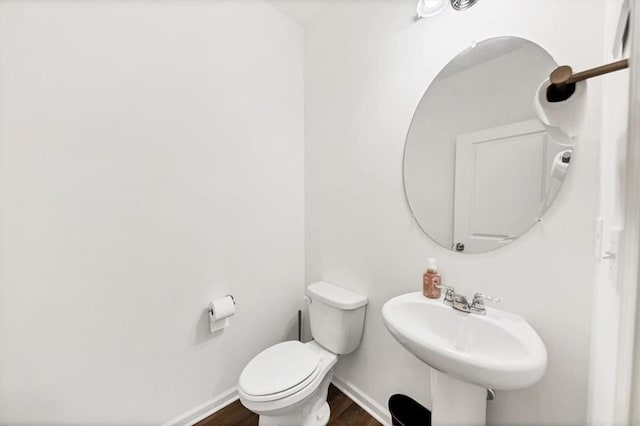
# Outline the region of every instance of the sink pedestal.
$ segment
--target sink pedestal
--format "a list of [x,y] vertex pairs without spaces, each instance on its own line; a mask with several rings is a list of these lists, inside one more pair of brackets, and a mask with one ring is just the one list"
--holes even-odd
[[482,387],[458,380],[444,373],[431,368],[432,422],[432,426],[459,426],[463,425],[484,426],[486,423],[486,417],[487,389]]

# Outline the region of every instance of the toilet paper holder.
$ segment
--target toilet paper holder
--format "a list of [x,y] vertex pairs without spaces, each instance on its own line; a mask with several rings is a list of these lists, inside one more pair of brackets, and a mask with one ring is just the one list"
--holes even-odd
[[[234,305],[235,307],[236,303],[235,299],[232,294],[228,294],[223,297],[229,297],[231,298]],[[208,312],[210,316],[213,316],[214,313],[212,308],[210,307],[208,307]]]
[[[234,315],[236,303],[235,298],[230,294],[228,294],[219,299],[211,301],[207,309],[209,322],[209,328],[210,334],[224,329],[230,325],[230,317]],[[231,306],[228,305],[228,299],[230,298],[232,302]],[[220,312],[217,307],[214,305],[219,304]]]

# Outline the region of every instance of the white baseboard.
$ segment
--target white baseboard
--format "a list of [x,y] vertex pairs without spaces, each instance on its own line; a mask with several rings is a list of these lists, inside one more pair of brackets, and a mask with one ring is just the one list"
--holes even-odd
[[350,382],[334,375],[332,383],[341,391],[358,405],[370,414],[374,418],[385,426],[389,426],[392,424],[390,415],[387,409],[386,409],[375,401],[360,389]]
[[220,410],[230,404],[236,401],[239,397],[236,386],[204,402],[191,410],[172,419],[163,424],[163,426],[190,426]]
[[[220,410],[237,400],[239,397],[236,386],[234,387],[186,412],[164,423],[163,426],[190,426]],[[391,418],[388,411],[352,383],[337,376],[334,376],[332,382],[337,388],[378,421],[385,426],[391,426]]]

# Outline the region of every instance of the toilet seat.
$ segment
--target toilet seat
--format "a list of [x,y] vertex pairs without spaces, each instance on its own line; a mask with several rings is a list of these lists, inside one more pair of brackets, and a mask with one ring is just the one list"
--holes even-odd
[[321,357],[318,352],[311,349],[306,345],[297,341],[288,341],[277,344],[266,349],[254,357],[247,365],[240,375],[239,388],[245,399],[257,402],[278,400],[299,392],[313,382],[321,371],[320,365]]
[[[243,380],[238,382],[238,392],[242,405],[260,416],[265,425],[283,425],[281,424],[316,426],[315,420],[310,423],[303,421],[303,417],[311,416],[315,419],[317,415],[316,410],[319,406],[326,405],[327,388],[333,376],[333,368],[337,361],[337,355],[320,346],[314,340],[303,345],[315,354],[319,363],[313,372],[305,379],[291,388],[275,393],[261,396],[251,395],[244,391],[243,385],[248,387],[252,390],[247,381],[252,379],[251,371],[246,368],[242,371]],[[290,352],[281,356],[281,363],[290,362]],[[293,343],[297,346],[298,342]]]

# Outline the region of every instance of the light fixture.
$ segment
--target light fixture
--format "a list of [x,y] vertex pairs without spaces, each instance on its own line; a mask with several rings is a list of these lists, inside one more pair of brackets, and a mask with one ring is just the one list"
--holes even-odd
[[443,11],[447,4],[449,0],[419,0],[416,10],[417,16],[418,18],[422,18],[434,16]]
[[478,0],[451,0],[451,5],[455,10],[460,11],[467,9],[474,5]]
[[473,6],[478,0],[419,0],[417,6],[416,11],[418,19],[422,18],[435,16],[441,12],[446,8],[448,2],[454,10],[461,11]]

